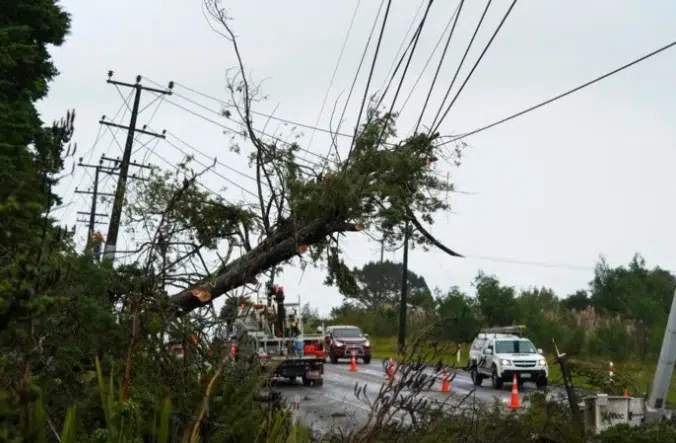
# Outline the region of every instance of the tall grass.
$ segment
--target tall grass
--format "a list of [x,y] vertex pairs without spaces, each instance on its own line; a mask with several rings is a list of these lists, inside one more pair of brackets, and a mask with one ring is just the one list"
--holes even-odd
[[[72,407],[68,410],[61,431],[58,435],[55,430],[49,429],[42,396],[36,401],[32,421],[35,428],[33,433],[37,443],[48,443],[47,434],[48,430],[62,443],[78,443],[85,437],[90,437],[87,441],[106,443],[136,443],[144,440],[142,433],[143,427],[129,419],[128,409],[124,407],[121,390],[116,390],[112,372],[108,378],[104,377],[100,361],[96,358],[96,380],[101,409],[104,417],[104,428],[95,430],[89,435],[78,435],[80,430],[77,407]],[[257,430],[261,443],[306,443],[312,441],[311,432],[305,427],[291,422],[290,410],[273,411],[269,422],[262,422]],[[159,410],[154,414],[151,430],[153,443],[197,443],[202,441],[199,426],[202,416],[199,410],[192,422],[196,425],[186,427],[181,435],[172,434],[172,402],[170,398],[165,398]]]

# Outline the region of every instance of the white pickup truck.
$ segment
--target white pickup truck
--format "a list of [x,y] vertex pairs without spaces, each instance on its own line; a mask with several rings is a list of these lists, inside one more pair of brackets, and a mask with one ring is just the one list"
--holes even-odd
[[510,382],[516,373],[519,386],[526,382],[533,382],[539,389],[548,385],[548,365],[541,349],[537,349],[529,339],[522,337],[520,333],[522,326],[511,327],[493,328],[482,330],[474,340],[470,349],[468,367],[473,382],[476,386],[480,386],[485,378],[490,378],[492,385],[495,389],[502,389],[504,382]]

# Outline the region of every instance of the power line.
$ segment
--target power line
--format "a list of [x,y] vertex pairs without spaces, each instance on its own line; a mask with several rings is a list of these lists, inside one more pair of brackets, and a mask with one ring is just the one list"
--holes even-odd
[[[216,121],[188,108],[170,100],[165,99],[166,102],[183,110],[197,117],[222,128],[235,133],[239,133],[240,132],[222,123]],[[292,144],[278,137],[252,127],[253,131],[286,145],[291,146]],[[297,145],[293,145],[299,150],[317,157],[323,160],[334,161],[324,157],[321,155],[305,149]],[[302,160],[313,166],[317,167],[321,166],[319,164],[298,156],[298,160]],[[232,121],[241,126],[246,126],[243,122]],[[214,111],[210,111],[220,116],[222,115]]]
[[[170,133],[169,131],[165,131],[167,135],[169,135],[188,148],[196,152],[220,165],[225,167],[228,169],[254,181],[256,181],[256,179],[223,163],[212,157],[206,154],[193,145],[183,140],[174,134]],[[236,182],[228,178],[216,170],[212,170],[210,171],[227,182],[247,193],[257,198],[259,196],[248,189],[245,188]],[[190,154],[166,138],[163,140],[172,147],[180,152],[187,157],[192,157]],[[146,147],[147,152],[158,157],[168,164],[174,166],[165,159]],[[209,168],[210,167],[197,159],[194,159],[196,163],[205,168]]]
[[[226,177],[226,176],[215,170],[210,171],[227,182],[238,188],[244,192],[254,197],[258,198],[257,194],[234,181]],[[189,148],[194,150],[207,158],[211,158],[191,145],[188,144],[177,137],[172,136]],[[168,144],[176,149],[180,152],[185,156],[189,156],[189,154],[175,144],[168,140],[165,140]],[[209,166],[203,163],[197,159],[194,159],[196,163],[205,168],[209,168]],[[255,178],[244,175],[246,177],[255,180]],[[216,160],[216,163],[221,164],[222,166],[226,166],[224,165]],[[233,168],[229,167],[227,168],[233,171]]]
[[488,0],[488,1],[484,10],[469,42],[448,88],[445,94],[437,112],[432,122],[428,135],[432,135],[432,130],[435,126],[436,122],[439,117],[458,76],[461,69],[471,48],[491,4],[493,0]]
[[488,256],[466,255],[465,253],[464,258],[476,260],[485,261],[508,264],[546,268],[563,269],[574,271],[587,271],[594,270],[594,267],[578,265],[558,263],[550,263],[538,261],[532,261]]
[[[400,92],[414,54],[428,15],[434,0],[429,0],[425,11],[414,38],[410,53],[396,91],[391,104],[388,114],[392,114],[396,101]],[[381,145],[380,144],[388,126],[384,124],[375,146]]]
[[[94,151],[100,140],[102,136],[103,129],[103,125],[100,125],[96,135],[95,140],[91,147],[83,154],[82,158],[87,157],[86,161],[89,162],[94,154]],[[122,116],[119,118],[122,119],[126,114],[125,103],[129,101],[133,92],[132,90],[123,102],[118,109],[114,115],[112,120],[114,121],[122,110]],[[69,191],[75,179],[73,174],[64,194],[64,199]],[[76,188],[79,188],[84,180],[86,174],[83,174]],[[71,211],[70,209],[67,209],[63,216],[64,219],[70,215]],[[111,143],[112,146],[112,140]]]
[[[413,133],[415,134],[418,130],[423,118],[440,71],[446,56],[452,38],[464,4],[465,0],[461,0],[448,22],[446,30],[452,22],[452,26],[449,34],[430,87],[427,95],[417,123]],[[431,60],[432,56],[431,54],[428,60],[412,89],[404,105],[407,103],[413,92],[424,71]],[[445,32],[443,32],[434,49],[433,54],[434,54]]]
[[393,77],[394,75],[392,71],[400,58],[401,51],[404,47],[405,43],[408,41],[409,35],[415,24],[417,20],[419,14],[426,0],[421,0],[414,16],[405,35],[395,56],[382,85],[380,90],[384,89],[389,80],[391,73]]
[[392,0],[388,0],[388,1],[384,16],[372,62],[363,96],[355,126],[354,134],[348,154],[348,159],[354,147],[359,129],[360,123],[364,108],[365,107],[371,82],[377,61],[380,47],[388,19],[391,6]]
[[[420,24],[418,25],[405,50],[403,54],[399,58],[393,71],[391,76],[389,77],[389,81],[386,81],[386,85],[383,90],[377,103],[374,108],[378,109],[384,100],[384,99],[392,84],[399,69],[406,58],[406,56],[413,45],[417,40],[420,34],[421,30]],[[425,11],[428,12],[429,8]]]
[[[239,132],[234,129],[224,124],[203,115],[182,105],[165,98],[165,102],[174,106],[194,116],[214,125],[232,132]],[[337,161],[308,150],[297,145],[294,145],[296,149],[314,156],[323,161],[339,164]],[[257,129],[253,128],[254,131],[260,134],[271,138],[274,140],[286,145],[290,145],[292,144],[280,138]],[[316,167],[320,167],[320,164],[298,156],[298,160],[302,160],[310,165]],[[214,110],[208,108],[200,105],[206,110],[222,118],[222,114]],[[460,194],[465,194],[470,195],[475,193],[463,191],[454,190],[449,192]],[[446,178],[443,174],[432,172],[439,177]],[[240,122],[232,121],[240,126],[244,126],[244,124]],[[203,152],[202,155],[207,156]],[[194,146],[191,147],[195,150]],[[218,163],[224,166],[224,164]],[[174,93],[173,95],[178,95]]]
[[[440,35],[431,53],[411,89],[407,97],[402,106],[404,109],[412,96],[416,88],[435,54],[436,54],[438,48],[442,41],[444,36],[452,24],[454,18],[458,11],[458,7],[457,6],[454,12],[449,19],[444,29]],[[444,56],[442,54],[442,59]]]
[[513,0],[509,8],[498,25],[496,29],[477,60],[452,100],[436,124],[431,133],[437,132],[439,127],[450,111],[452,107],[459,97],[459,96],[468,82],[471,78],[474,72],[482,60],[487,51],[490,47],[516,4],[518,0]]
[[[195,151],[205,157],[215,161],[216,163],[237,174],[253,181],[257,181],[257,179],[245,173],[222,162],[217,159],[206,154],[193,145],[190,144],[180,138],[167,130],[167,134],[171,136],[188,148]],[[167,141],[169,143],[173,146],[173,144]],[[179,147],[175,149],[180,149]]]
[[[226,199],[219,195],[221,194],[211,189],[202,183],[198,181],[195,183],[204,189],[211,194],[223,199],[226,203],[233,204]],[[148,150],[149,154],[153,155],[163,162],[169,166],[173,168],[177,168],[177,166],[171,163],[163,157],[156,153],[152,151]],[[239,206],[255,206],[255,204],[249,203],[240,203]],[[207,167],[196,159],[195,161],[205,167]],[[179,148],[175,148],[182,152],[184,152]],[[220,176],[216,171],[211,171],[213,172]]]
[[[329,129],[315,126],[257,111],[250,109],[250,114],[258,115],[269,119],[315,131],[329,134],[333,136],[338,136],[348,138],[354,138],[353,134],[343,133]],[[175,87],[180,87],[188,91],[225,106],[236,106],[234,103],[221,99],[197,90],[181,83],[175,82]],[[172,95],[182,99],[196,106],[221,117],[223,116],[222,112],[216,111],[184,95],[178,93],[174,91]],[[154,84],[159,85],[160,84],[146,77],[142,78]],[[329,157],[313,153],[313,155],[317,155],[321,158],[326,160]],[[174,106],[180,106],[171,101]],[[244,125],[238,122],[237,124]],[[393,144],[386,144],[394,146]]]
[[[205,116],[184,106],[165,98],[164,101],[205,121],[232,132],[240,132],[222,123]],[[223,118],[223,114],[189,98],[172,91],[172,95],[183,99],[207,111]],[[178,86],[222,104],[228,104],[221,100],[179,83],[174,82],[174,87]],[[339,165],[339,162],[303,148],[298,145],[294,145],[296,149],[314,156],[325,162],[332,162]],[[288,145],[292,145],[289,142],[260,130],[253,128],[254,132],[271,138],[279,142]],[[300,126],[313,127],[300,123],[269,116],[271,119],[276,119]],[[318,167],[322,165],[298,156],[298,160],[302,160],[313,166]],[[453,193],[464,194],[472,194],[474,193],[462,191],[449,191]],[[144,76],[144,80],[157,85],[161,85],[160,84]],[[192,149],[206,157],[211,158],[191,145]],[[244,123],[232,120],[234,123],[244,127]],[[432,172],[440,177],[445,177],[441,174]],[[396,146],[395,144],[389,143],[383,143],[387,145]],[[221,165],[228,168],[228,166],[217,161]],[[321,131],[325,131],[322,128],[316,128]],[[344,134],[346,136],[351,137],[353,136]],[[236,172],[240,174],[241,170]]]
[[316,128],[319,124],[322,115],[332,87],[346,47],[358,11],[360,6],[361,0],[358,0],[351,18],[349,26],[346,34],[331,78],[318,115],[310,139],[308,143],[308,149],[310,149],[316,132]]
[[[234,129],[222,123],[218,122],[181,105],[165,98],[166,102],[210,123],[232,132],[239,132]],[[203,109],[217,116],[223,117],[222,113],[208,107],[200,103],[174,91],[172,95],[183,99],[194,105]],[[219,99],[175,82],[174,85],[187,89],[194,93],[205,97],[222,104],[230,104]],[[313,127],[302,123],[284,119],[260,113],[259,114],[274,119],[301,127],[313,129]],[[309,151],[305,148],[298,146],[299,150],[310,154],[317,157],[323,161],[330,162],[338,164],[339,162],[328,157]],[[289,143],[265,132],[254,129],[254,131],[288,145]],[[321,128],[315,128],[320,131],[352,138],[353,135],[337,133],[333,133],[329,130]],[[298,158],[314,166],[320,166],[319,164],[308,160],[304,158]],[[397,146],[393,143],[385,142],[382,144],[390,146]],[[232,121],[237,125],[244,126],[243,122]],[[159,84],[146,77],[143,78],[149,82]],[[256,114],[255,110],[250,112]]]
[[[113,143],[116,143],[121,150],[123,150],[121,145],[117,139],[117,133],[122,129],[118,126],[112,126],[114,129],[107,125],[100,125],[94,143],[84,154],[81,158],[87,157],[86,162],[90,162],[95,148],[102,137],[102,133],[104,126],[111,133],[111,141],[106,151],[110,150]],[[121,120],[125,117],[127,110],[131,110],[129,103],[131,97],[134,92],[132,89],[126,97],[122,93],[118,85],[114,85],[123,102],[113,116],[112,120],[113,124],[122,110]],[[156,102],[160,99],[159,102],[148,120],[148,124],[152,121],[158,111],[164,97],[164,94],[157,94],[156,98],[139,110],[139,114]],[[76,187],[79,188],[84,180],[86,175],[82,174],[80,181]],[[72,178],[64,194],[65,197],[73,183]],[[91,179],[87,170],[85,169],[86,174]],[[70,213],[68,212],[64,215],[64,219]],[[134,142],[138,141],[138,137]]]
[[453,138],[439,145],[440,146],[448,144],[469,136],[479,133],[509,121],[559,100],[620,72],[624,70],[676,46],[676,41],[674,41],[652,52],[596,78],[558,95],[521,111],[487,125],[478,128]]
[[[337,133],[339,131],[344,121],[348,106],[352,97],[353,92],[367,53],[378,22],[382,8],[384,4],[384,0],[381,0],[378,10],[373,22],[366,44],[362,53],[358,67],[353,79],[339,120],[336,129]],[[354,142],[354,138],[356,135],[356,128],[352,135],[350,135],[351,143]],[[357,129],[358,127],[359,121],[357,121]]]
[[[250,114],[258,115],[270,119],[316,131],[326,133],[337,136],[351,138],[353,135],[338,132],[328,129],[310,125],[287,119],[286,119],[254,110],[250,110]],[[209,95],[199,91],[180,83],[176,83],[174,84],[193,93],[216,102],[224,106],[235,106],[235,104]],[[174,96],[178,97],[187,101],[210,112],[214,112],[214,111],[198,102],[178,93],[174,93]]]

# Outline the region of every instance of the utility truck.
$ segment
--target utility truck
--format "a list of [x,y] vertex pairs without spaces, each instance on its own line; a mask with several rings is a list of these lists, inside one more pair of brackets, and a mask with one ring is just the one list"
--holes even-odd
[[304,385],[322,386],[323,382],[324,365],[326,358],[323,347],[323,334],[305,334],[300,313],[301,305],[300,296],[295,304],[286,302],[283,286],[267,284],[266,289],[266,301],[252,304],[240,304],[233,326],[234,332],[231,339],[236,354],[247,351],[257,354],[261,364],[272,371],[273,376],[286,378],[293,381],[300,377]]

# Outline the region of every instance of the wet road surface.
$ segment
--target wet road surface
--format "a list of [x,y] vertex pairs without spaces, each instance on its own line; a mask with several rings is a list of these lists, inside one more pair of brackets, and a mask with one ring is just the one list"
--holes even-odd
[[[367,422],[370,410],[366,402],[355,395],[355,385],[366,386],[366,392],[372,398],[376,396],[382,384],[387,382],[381,361],[374,359],[369,365],[359,364],[356,372],[349,371],[350,365],[345,363],[334,364],[326,363],[323,386],[306,387],[299,383],[294,384],[280,383],[278,389],[291,405],[296,396],[299,401],[298,420],[322,433],[338,430],[345,432],[353,431]],[[420,395],[432,403],[445,402],[447,409],[460,403],[462,398],[468,396],[474,388],[474,393],[464,401],[469,408],[473,402],[488,404],[499,401],[505,408],[509,407],[511,396],[511,383],[506,383],[503,389],[497,390],[490,386],[490,380],[484,380],[484,386],[478,387],[474,386],[467,372],[458,369],[450,385],[450,393],[441,393],[441,380],[437,379],[432,387]],[[531,394],[539,391],[533,384],[527,383],[518,389],[522,405]],[[548,397],[561,396],[561,390],[558,386],[547,390]],[[433,375],[433,370],[427,370],[428,375]],[[405,417],[401,417],[404,421],[408,421]]]

